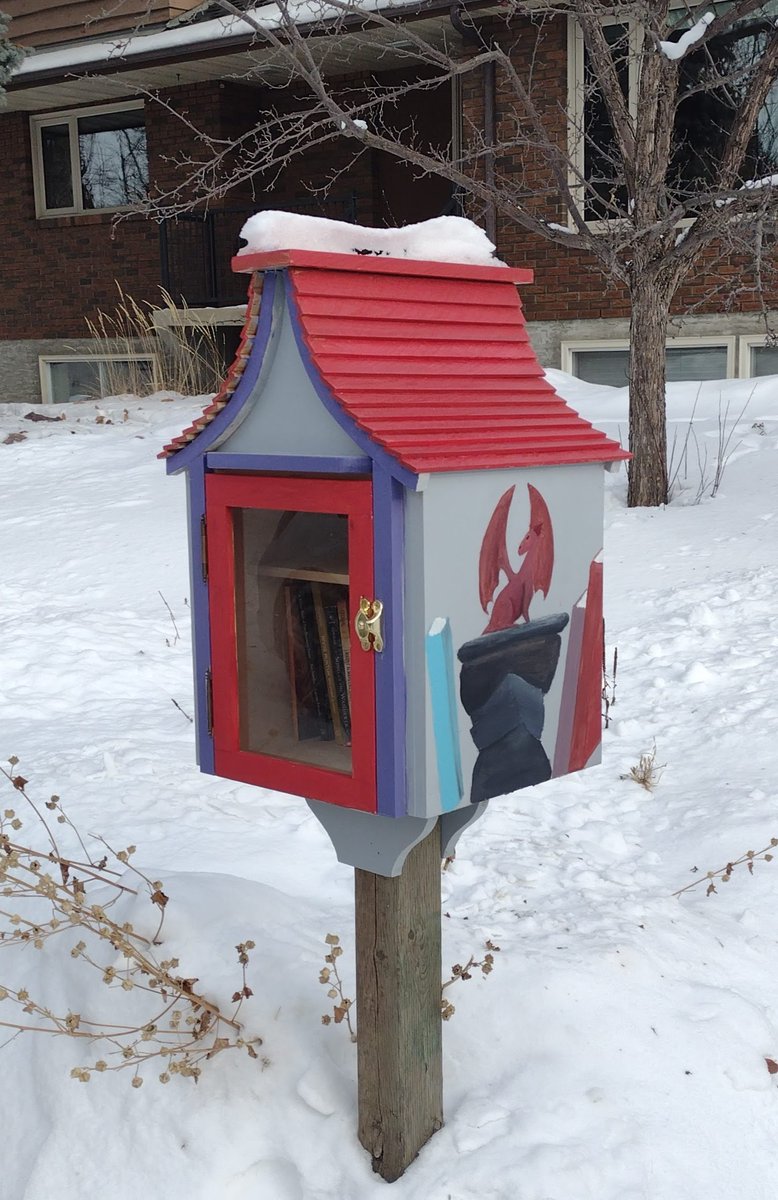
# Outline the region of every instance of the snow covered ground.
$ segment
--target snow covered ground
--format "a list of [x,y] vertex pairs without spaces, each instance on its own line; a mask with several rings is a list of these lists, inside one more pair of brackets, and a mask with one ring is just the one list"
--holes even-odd
[[[444,875],[444,967],[482,950],[486,937],[501,946],[494,972],[449,989],[457,1011],[444,1029],[445,1125],[391,1192],[399,1200],[658,1200],[773,1200],[778,1190],[778,1086],[764,1059],[778,1055],[778,861],[738,870],[707,899],[704,884],[674,899],[673,891],[778,835],[776,680],[778,676],[778,379],[669,389],[679,454],[697,398],[678,499],[665,510],[627,511],[624,472],[606,479],[607,642],[620,655],[615,703],[601,767],[499,801],[461,841],[457,860]],[[137,862],[164,881],[169,900],[166,949],[214,996],[233,990],[235,944],[253,938],[247,1032],[262,1035],[268,1066],[232,1052],[209,1062],[198,1085],[176,1079],[164,1088],[151,1070],[141,1091],[122,1075],[95,1075],[87,1086],[69,1078],[85,1047],[69,1040],[1,1030],[2,1200],[76,1200],[99,1193],[115,1200],[369,1200],[387,1193],[356,1140],[355,1049],[342,1028],[320,1024],[327,1000],[318,979],[327,932],[341,934],[345,978],[353,980],[352,879],[302,802],[198,774],[193,752],[192,713],[183,482],[167,478],[154,454],[192,417],[194,402],[141,400],[40,410],[66,419],[34,425],[19,406],[0,406],[0,756],[18,755],[32,795],[58,794],[83,832],[138,846]],[[86,1011],[83,964],[26,947],[0,954],[0,984],[26,979]],[[720,398],[738,427],[718,497],[696,504],[699,445],[715,462]],[[555,373],[554,381],[609,432],[626,429],[625,393],[589,387]],[[662,775],[652,793],[623,776],[654,744]]]

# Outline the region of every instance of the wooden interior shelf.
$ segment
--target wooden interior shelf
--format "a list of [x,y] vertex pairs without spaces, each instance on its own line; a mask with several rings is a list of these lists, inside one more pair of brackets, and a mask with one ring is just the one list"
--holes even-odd
[[337,584],[347,586],[349,581],[348,571],[336,571],[330,570],[298,567],[259,565],[257,574],[276,578],[294,580],[303,580]]

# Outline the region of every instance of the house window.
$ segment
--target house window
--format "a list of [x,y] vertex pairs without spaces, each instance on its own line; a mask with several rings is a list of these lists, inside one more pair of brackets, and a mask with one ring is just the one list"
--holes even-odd
[[[752,74],[764,50],[773,25],[765,19],[764,12],[739,22],[735,27],[712,39],[698,53],[690,52],[682,58],[679,68],[679,94],[694,90],[693,94],[678,105],[675,124],[676,147],[671,166],[671,180],[680,202],[715,183],[717,166],[723,154],[732,127],[749,86]],[[764,178],[778,171],[778,80],[773,85],[759,114],[741,165],[740,176],[743,181]],[[710,81],[722,77],[727,80],[726,86],[710,87]]]
[[629,354],[626,348],[620,349],[610,348],[580,349],[570,351],[569,372],[578,378],[593,384],[620,387],[627,386],[628,378]]
[[[753,71],[771,32],[764,16],[749,18],[707,42],[697,53],[686,53],[679,65],[679,94],[692,93],[678,105],[674,134],[675,146],[668,181],[675,199],[683,204],[714,181],[716,166],[724,151],[731,127]],[[578,193],[586,219],[594,221],[627,216],[627,198],[623,180],[623,168],[617,152],[607,108],[589,60],[581,29],[570,17],[568,56],[568,104],[570,150],[573,169],[570,182]],[[762,178],[778,172],[778,84],[776,80],[759,115],[742,164],[742,180]],[[634,22],[605,22],[604,27],[630,114],[636,117],[638,79],[642,52],[640,27]],[[723,74],[727,84],[715,88],[710,84]]]
[[[597,85],[597,77],[586,48],[582,42],[583,84],[584,99],[582,112],[583,158],[583,173],[588,186],[584,202],[585,216],[591,220],[603,220],[626,212],[627,196],[621,164],[614,152],[613,134],[604,98]],[[604,27],[605,36],[615,63],[622,92],[630,108],[634,107],[634,98],[630,104],[630,89],[635,90],[634,67],[634,37],[628,24],[612,23]]]
[[764,336],[740,337],[740,375],[746,378],[770,375],[778,375],[778,344],[769,341]]
[[149,172],[144,110],[141,103],[130,105],[119,105],[32,118],[31,123],[37,216],[47,216],[124,208],[146,198],[148,192]]
[[[597,84],[597,78],[579,26],[571,16],[568,26],[568,111],[570,152],[572,168],[570,183],[587,220],[596,221],[625,215],[627,199],[622,167],[615,150],[612,129],[603,95]],[[639,31],[635,23],[604,20],[603,24],[606,39],[613,55],[620,84],[630,113],[635,117],[637,102],[637,79],[636,66],[640,50]],[[580,182],[586,180],[586,187]]]
[[146,395],[155,390],[155,359],[151,356],[138,355],[116,356],[107,355],[83,358],[63,356],[40,356],[39,364],[43,403],[60,403],[88,399],[98,399],[113,395]]
[[[733,375],[734,339],[679,339],[667,344],[666,361],[667,383],[673,382],[723,379]],[[602,342],[574,343],[562,343],[562,369],[591,384],[624,387],[628,385],[629,351],[627,342]]]

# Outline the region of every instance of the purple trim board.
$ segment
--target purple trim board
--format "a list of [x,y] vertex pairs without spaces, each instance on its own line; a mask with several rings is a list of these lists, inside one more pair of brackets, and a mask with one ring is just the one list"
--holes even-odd
[[201,454],[190,466],[187,476],[187,491],[190,551],[191,555],[191,583],[192,639],[196,720],[195,727],[199,766],[203,773],[215,774],[213,737],[208,732],[207,716],[209,700],[207,695],[206,674],[211,665],[209,598],[207,584],[203,577],[201,521],[205,513],[205,459]]
[[372,471],[372,458],[365,456],[311,456],[274,454],[270,455],[246,453],[234,454],[215,452],[208,452],[206,459],[207,468],[212,471],[240,471],[290,473],[301,475],[327,474],[332,475],[369,475]]
[[374,545],[374,578],[376,595],[384,602],[384,637],[386,649],[376,656],[376,738],[377,810],[379,814],[395,817],[405,816],[407,812],[406,752],[406,701],[404,659],[404,490],[399,481],[376,464],[373,478]]
[[224,407],[209,424],[204,427],[193,440],[166,460],[167,474],[174,474],[189,467],[208,450],[212,447],[214,442],[229,433],[242,417],[259,378],[273,330],[276,288],[278,280],[278,272],[268,271],[264,279],[257,329],[246,366],[234,391]]

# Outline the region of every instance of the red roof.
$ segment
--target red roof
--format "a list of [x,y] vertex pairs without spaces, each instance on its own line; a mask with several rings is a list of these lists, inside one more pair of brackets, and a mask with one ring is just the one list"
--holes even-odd
[[376,443],[413,473],[611,461],[628,457],[621,447],[579,416],[547,382],[529,341],[516,283],[530,281],[530,271],[305,251],[284,251],[272,254],[245,254],[232,260],[236,271],[287,268],[292,301],[303,337],[318,374],[345,413]]

